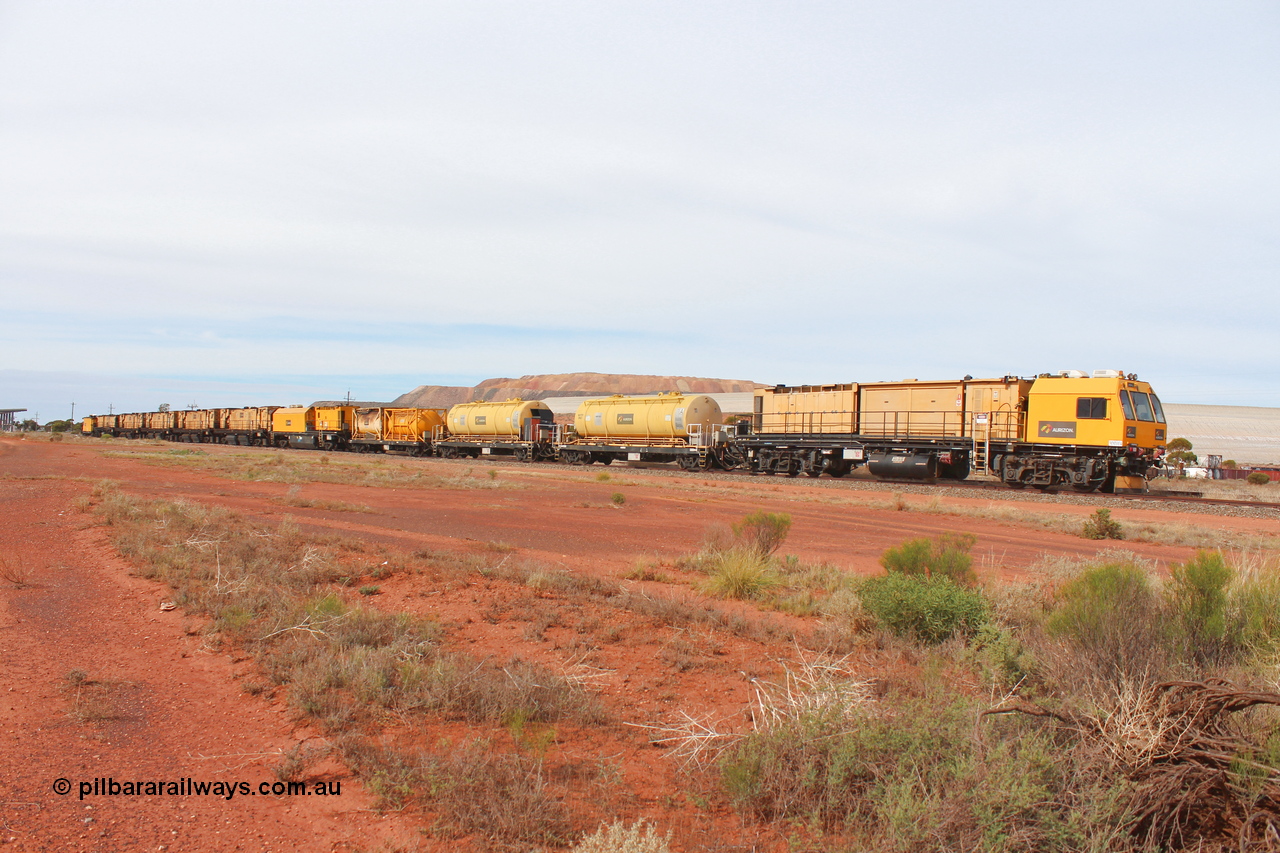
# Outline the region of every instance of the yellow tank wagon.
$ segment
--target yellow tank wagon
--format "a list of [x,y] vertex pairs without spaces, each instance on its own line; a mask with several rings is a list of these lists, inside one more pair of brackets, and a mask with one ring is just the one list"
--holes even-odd
[[709,396],[674,393],[661,393],[654,396],[614,396],[583,401],[575,414],[572,434],[560,448],[560,460],[573,464],[610,463],[616,460],[666,462],[675,461],[688,470],[714,466],[729,467],[728,450],[729,429],[725,426],[723,413],[718,403]]
[[553,411],[543,402],[513,398],[503,401],[476,401],[455,405],[448,410],[444,428],[436,443],[439,453],[446,458],[489,456],[511,456],[517,461],[530,461],[555,457],[554,441],[556,430]]

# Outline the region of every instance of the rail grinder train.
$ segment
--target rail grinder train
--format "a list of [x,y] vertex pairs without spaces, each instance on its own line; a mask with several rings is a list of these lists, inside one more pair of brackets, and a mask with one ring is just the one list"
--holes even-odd
[[516,461],[555,460],[568,464],[609,464],[615,461],[675,463],[686,470],[743,468],[751,473],[842,477],[862,466],[875,477],[913,480],[964,479],[977,468],[1013,487],[1069,487],[1079,491],[1138,489],[1162,462],[1167,428],[1161,403],[1148,383],[1118,370],[979,379],[883,382],[761,388],[755,391],[751,416],[729,422],[711,396],[675,393],[640,396],[615,395],[586,400],[577,409],[572,424],[556,424],[552,410],[541,400],[474,401],[443,409],[368,407],[322,402],[311,406],[230,408],[88,416],[82,426],[84,434],[338,451],[395,452],[446,457],[508,456]]

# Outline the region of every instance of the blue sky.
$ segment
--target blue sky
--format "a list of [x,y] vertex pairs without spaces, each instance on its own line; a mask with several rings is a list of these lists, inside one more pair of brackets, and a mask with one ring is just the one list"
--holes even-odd
[[1280,8],[1273,3],[858,3],[133,3],[0,2],[0,407],[25,406],[47,418],[107,410],[293,402],[324,397],[390,398],[419,384],[466,384],[493,376],[575,371],[675,374],[800,383],[1120,368],[1151,380],[1168,401],[1280,406],[1277,273],[1280,269]]

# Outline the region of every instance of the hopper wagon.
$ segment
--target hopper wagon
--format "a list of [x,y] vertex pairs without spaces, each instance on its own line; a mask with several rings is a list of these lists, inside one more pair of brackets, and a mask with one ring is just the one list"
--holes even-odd
[[88,435],[107,435],[126,438],[146,438],[185,442],[235,444],[265,446],[273,443],[272,416],[278,407],[264,407],[196,409],[176,411],[101,415],[86,417],[81,430]]

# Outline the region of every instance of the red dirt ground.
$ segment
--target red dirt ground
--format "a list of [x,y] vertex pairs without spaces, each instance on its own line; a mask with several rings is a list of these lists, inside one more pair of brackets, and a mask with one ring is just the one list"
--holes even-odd
[[[282,752],[302,742],[323,742],[276,689],[252,698],[241,687],[257,670],[242,654],[210,651],[201,635],[202,620],[158,609],[167,589],[132,575],[95,516],[76,507],[99,479],[110,478],[124,493],[224,505],[255,521],[278,523],[288,515],[309,530],[334,533],[405,553],[421,549],[484,555],[495,566],[509,559],[619,579],[642,559],[658,565],[674,582],[635,582],[636,589],[701,607],[709,603],[671,563],[698,548],[705,531],[759,509],[790,513],[795,521],[784,552],[858,573],[875,573],[882,550],[911,537],[960,530],[975,534],[981,575],[1013,577],[1045,556],[1093,556],[1100,544],[1011,522],[892,508],[897,491],[912,510],[928,510],[935,497],[899,485],[882,491],[822,488],[796,481],[653,476],[644,471],[612,468],[607,483],[595,479],[602,471],[393,458],[384,461],[457,477],[473,466],[479,487],[417,489],[364,487],[236,481],[204,472],[103,455],[104,443],[0,439],[0,557],[31,572],[29,587],[0,581],[1,775],[7,784],[0,810],[0,844],[31,851],[236,850],[485,850],[477,839],[438,839],[424,833],[431,816],[424,811],[380,812],[357,778],[333,761],[308,777],[342,784],[335,797],[78,797],[78,783],[96,778],[275,782],[272,768]],[[559,670],[588,665],[603,704],[622,724],[674,722],[682,711],[740,723],[752,697],[752,679],[774,677],[818,620],[717,601],[711,606],[740,615],[759,630],[738,631],[674,625],[493,578],[442,582],[428,574],[397,574],[383,580],[372,605],[431,616],[444,627],[447,642],[478,657],[505,661],[515,656]],[[592,781],[564,787],[580,831],[591,831],[601,819],[645,817],[672,836],[674,850],[789,850],[785,829],[754,826],[691,782],[667,753],[634,726],[575,727],[558,726],[551,763],[568,778],[576,772]],[[1191,524],[1228,533],[1280,534],[1280,521],[1122,508],[1113,513],[1120,522]],[[936,498],[939,505],[1014,506],[1039,514],[1089,514],[1089,506],[1022,504],[1009,499]],[[1161,564],[1186,559],[1191,548],[1125,542],[1122,547]],[[84,720],[79,694],[110,696],[110,718]],[[328,511],[281,504],[301,498],[366,506],[373,512]],[[295,453],[205,446],[208,455]],[[59,777],[72,780],[72,793],[59,796],[50,788]],[[511,737],[498,727],[484,735],[511,747]],[[861,660],[871,670],[883,664],[870,650]],[[77,669],[90,679],[77,687],[67,675]],[[116,443],[109,448],[164,450]]]

